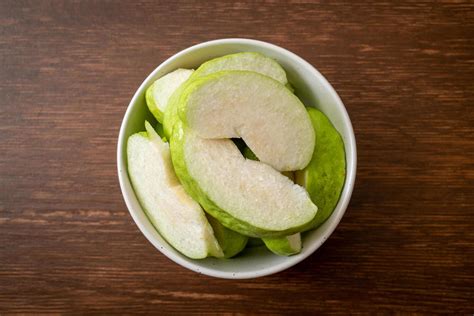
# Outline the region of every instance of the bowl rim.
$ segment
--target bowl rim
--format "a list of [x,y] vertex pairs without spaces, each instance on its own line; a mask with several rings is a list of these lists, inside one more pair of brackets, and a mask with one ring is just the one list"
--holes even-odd
[[[261,277],[277,273],[297,264],[311,255],[328,239],[340,222],[349,204],[355,183],[357,163],[357,155],[356,142],[352,124],[346,109],[340,97],[328,81],[318,70],[305,60],[294,53],[277,45],[255,39],[239,38],[226,38],[207,41],[188,47],[169,57],[155,68],[146,78],[135,92],[127,108],[121,123],[117,146],[117,169],[121,192],[128,210],[138,228],[150,243],[169,259],[190,270],[210,276],[227,279],[247,279]],[[335,217],[319,239],[305,248],[310,248],[301,256],[288,257],[285,261],[261,270],[235,273],[202,267],[192,262],[193,259],[185,260],[162,246],[146,228],[136,212],[145,212],[141,209],[135,210],[130,195],[136,194],[127,189],[126,184],[132,188],[123,154],[126,145],[125,132],[127,123],[131,115],[133,106],[141,95],[151,79],[163,68],[182,56],[208,46],[223,44],[243,44],[259,46],[280,53],[296,60],[307,68],[320,82],[326,91],[333,96],[341,113],[342,120],[348,131],[346,140],[349,151],[346,150],[346,177],[345,184],[338,203],[338,207],[330,217]]]

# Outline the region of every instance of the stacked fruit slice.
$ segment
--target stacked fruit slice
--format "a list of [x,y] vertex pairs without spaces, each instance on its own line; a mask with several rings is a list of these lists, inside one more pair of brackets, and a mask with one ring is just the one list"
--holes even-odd
[[261,238],[269,250],[279,255],[291,255],[301,252],[302,238],[300,233],[317,227],[329,217],[337,204],[345,176],[345,159],[343,142],[339,134],[323,114],[312,108],[307,109],[293,92],[282,67],[272,59],[257,53],[238,53],[214,59],[202,64],[197,70],[179,69],[160,78],[147,89],[146,99],[149,110],[163,126],[164,135],[160,138],[150,124],[146,123],[146,131],[132,135],[128,141],[128,171],[138,199],[151,221],[163,237],[176,249],[190,258],[203,258],[209,256],[230,258],[244,249],[249,237]]

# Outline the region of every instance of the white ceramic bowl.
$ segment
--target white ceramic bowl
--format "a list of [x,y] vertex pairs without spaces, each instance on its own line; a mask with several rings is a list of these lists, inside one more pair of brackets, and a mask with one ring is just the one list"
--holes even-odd
[[[186,49],[169,58],[160,65],[148,76],[135,93],[128,107],[122,123],[119,136],[117,153],[118,173],[121,188],[127,207],[135,222],[148,240],[161,252],[170,259],[184,267],[199,273],[221,278],[236,279],[254,278],[272,274],[286,269],[302,261],[318,249],[331,234],[339,223],[348,205],[353,189],[356,172],[356,144],[351,122],[342,101],[327,80],[310,64],[290,51],[262,41],[243,39],[220,39],[199,44]],[[202,63],[210,59],[228,54],[246,51],[260,52],[276,60],[286,70],[288,78],[295,88],[298,96],[306,106],[314,106],[326,114],[342,136],[345,144],[347,171],[344,188],[338,204],[331,217],[319,228],[304,235],[302,253],[289,257],[283,257],[275,255],[266,250],[264,246],[248,249],[235,258],[226,260],[211,258],[200,260],[189,259],[172,248],[159,234],[151,224],[141,207],[132,188],[127,171],[126,150],[126,143],[129,136],[136,132],[144,130],[144,119],[154,121],[145,104],[145,91],[155,80],[177,68],[196,68]]]

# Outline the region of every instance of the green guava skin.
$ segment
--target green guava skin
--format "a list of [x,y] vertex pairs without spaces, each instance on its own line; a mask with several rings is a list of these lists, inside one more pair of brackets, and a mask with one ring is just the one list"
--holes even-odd
[[341,136],[326,116],[320,111],[314,108],[307,108],[310,118],[316,134],[316,140],[315,149],[311,161],[303,170],[295,172],[297,183],[305,187],[312,200],[318,207],[318,211],[311,225],[311,229],[317,228],[327,220],[334,210],[339,200],[344,185],[346,173],[346,165],[344,143]]
[[146,90],[145,95],[145,99],[147,106],[149,110],[157,120],[159,122],[163,122],[163,113],[158,107],[155,101],[153,94],[153,85]]
[[285,70],[274,60],[262,54],[255,52],[239,52],[241,53],[230,54],[212,59],[201,64],[191,76],[191,80],[211,74],[216,72],[230,70],[239,70],[259,72],[276,80],[285,85],[291,90],[293,88],[288,83],[288,82]]
[[[290,244],[288,237],[280,237],[278,238],[263,238],[262,240],[267,248],[272,252],[278,255],[283,256],[289,256],[294,255],[300,253],[302,248],[301,247],[294,249]],[[298,237],[301,238],[301,236]]]
[[207,214],[208,220],[212,227],[216,238],[224,254],[224,258],[230,258],[235,256],[243,250],[246,246],[249,239],[248,237],[229,229],[221,224],[218,220]]
[[182,93],[186,90],[186,88],[192,81],[189,79],[179,87],[174,92],[169,99],[168,104],[165,110],[163,122],[163,130],[164,136],[168,139],[170,139],[172,134],[173,128],[180,119],[178,114],[178,110],[181,97]]

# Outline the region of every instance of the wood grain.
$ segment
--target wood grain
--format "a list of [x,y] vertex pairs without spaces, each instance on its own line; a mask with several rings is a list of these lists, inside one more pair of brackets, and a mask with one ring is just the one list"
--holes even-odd
[[[0,313],[82,313],[286,313],[474,313],[474,1],[361,2],[341,1],[322,2],[292,1],[225,2],[185,1],[5,1],[0,3]],[[358,175],[351,204],[339,227],[322,248],[302,263],[277,275],[246,281],[220,280],[192,273],[169,261],[146,241],[127,212],[117,182],[115,154],[119,126],[129,100],[140,83],[159,63],[179,50],[206,40],[229,37],[244,37],[265,40],[290,49],[317,67],[330,81],[343,99],[354,125],[359,151]]]

